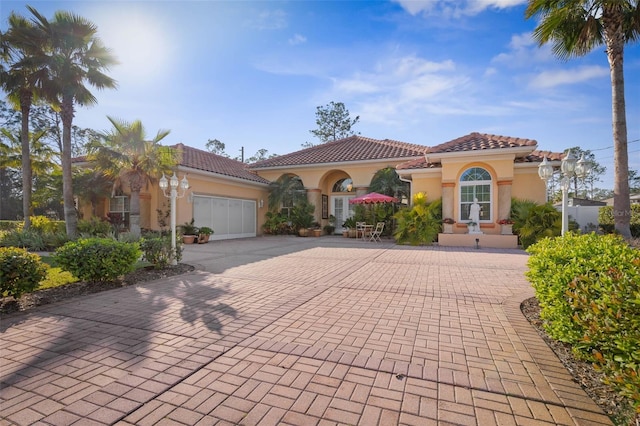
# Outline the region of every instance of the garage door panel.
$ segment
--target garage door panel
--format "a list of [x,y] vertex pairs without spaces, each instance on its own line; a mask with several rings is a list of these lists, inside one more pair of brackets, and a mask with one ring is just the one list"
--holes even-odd
[[217,240],[224,239],[250,237],[256,236],[257,223],[256,220],[256,202],[252,200],[246,200],[206,196],[193,196],[194,221],[196,226],[208,226],[212,228],[214,232],[210,239]]

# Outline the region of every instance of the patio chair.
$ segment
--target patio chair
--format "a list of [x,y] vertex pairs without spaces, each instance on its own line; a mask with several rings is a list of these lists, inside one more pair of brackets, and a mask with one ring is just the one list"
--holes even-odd
[[356,238],[360,238],[364,239],[365,231],[365,222],[356,222]]
[[381,241],[380,237],[383,231],[385,224],[384,222],[377,222],[375,230],[372,231],[370,236],[369,241],[381,242]]

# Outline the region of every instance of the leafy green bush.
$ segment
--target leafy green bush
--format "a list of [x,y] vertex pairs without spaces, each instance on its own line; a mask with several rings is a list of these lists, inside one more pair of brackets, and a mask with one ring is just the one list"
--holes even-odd
[[[157,269],[161,269],[169,264],[171,260],[173,252],[171,245],[171,236],[166,236],[162,237],[157,237],[143,238],[140,242],[140,247],[143,253],[143,258]],[[178,263],[182,257],[182,244],[178,241],[176,241],[176,250],[175,257]]]
[[58,265],[64,270],[68,271],[81,280],[91,282],[112,281],[125,274],[134,270],[134,266],[141,254],[138,244],[118,242],[112,239],[95,238],[81,239],[74,242],[70,242],[57,249],[53,256]]
[[77,230],[82,235],[86,235],[90,237],[110,237],[113,233],[113,229],[111,223],[100,219],[96,217],[93,217],[87,220],[83,219],[78,221],[78,225]]
[[272,212],[270,211],[265,214],[265,222],[262,226],[263,230],[266,234],[277,235],[286,235],[295,234],[295,230],[290,223],[289,219],[281,212]]
[[396,229],[394,235],[397,243],[414,245],[431,244],[436,238],[441,229],[442,204],[440,199],[428,204],[426,194],[422,193],[414,195],[412,207],[400,210],[394,216],[397,221]]
[[0,240],[0,246],[5,247],[16,247],[25,248],[34,251],[43,251],[47,248],[42,235],[40,232],[33,230],[28,230],[18,229],[20,230],[15,230],[4,233]]
[[17,229],[22,226],[22,222],[18,221],[2,220],[0,220],[0,230],[7,231],[13,230]]
[[606,381],[632,400],[637,410],[640,410],[640,251],[629,247],[625,247],[624,243],[616,243],[617,264],[598,272],[587,270],[570,283],[566,296],[574,312],[573,320],[585,333],[573,347],[580,356],[591,361],[605,373]]
[[599,236],[593,233],[581,235],[568,232],[565,236],[552,239],[544,239],[526,249],[531,255],[528,261],[529,269],[526,274],[534,289],[541,308],[540,316],[544,321],[544,326],[548,333],[555,339],[573,344],[579,341],[585,333],[584,327],[574,320],[575,311],[567,295],[571,283],[578,277],[587,275],[595,279],[604,278],[610,269],[624,269],[629,267],[629,259],[628,250],[633,250],[619,237],[612,235]]
[[23,293],[35,290],[47,274],[47,266],[41,262],[39,256],[28,252],[20,248],[11,247],[7,248],[0,248],[0,294],[3,296],[12,296],[18,299]]
[[[615,230],[613,211],[613,206],[604,206],[599,209],[598,219],[601,230],[606,233],[613,233]],[[631,207],[630,229],[632,237],[640,238],[640,204],[632,204]]]
[[520,243],[525,249],[543,238],[557,236],[561,235],[562,218],[562,214],[555,209],[550,203],[540,205],[532,201],[513,199],[512,202],[510,215],[514,222],[513,227],[514,232],[519,236]]
[[30,219],[31,223],[31,227],[30,229],[41,234],[48,233],[66,232],[64,221],[56,221],[52,220],[45,216],[31,216]]

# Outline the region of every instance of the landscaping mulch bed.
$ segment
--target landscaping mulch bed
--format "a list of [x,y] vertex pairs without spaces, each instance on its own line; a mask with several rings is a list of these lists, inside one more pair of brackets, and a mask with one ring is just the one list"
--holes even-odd
[[21,311],[25,311],[38,306],[44,305],[71,298],[76,296],[85,295],[136,284],[187,273],[195,269],[193,266],[185,264],[179,264],[175,266],[170,266],[160,269],[155,269],[151,267],[141,268],[126,275],[122,281],[116,282],[105,282],[97,283],[79,282],[68,284],[58,287],[40,290],[22,295],[17,301],[12,297],[0,298],[0,315]]
[[593,367],[591,363],[576,358],[573,354],[570,345],[555,340],[548,336],[542,325],[540,317],[540,307],[536,298],[531,298],[524,301],[521,305],[521,310],[524,315],[558,357],[573,378],[613,421],[615,425],[628,426],[634,425],[640,426],[640,414],[635,414],[630,402],[625,398],[621,396],[609,386],[603,383],[603,375]]

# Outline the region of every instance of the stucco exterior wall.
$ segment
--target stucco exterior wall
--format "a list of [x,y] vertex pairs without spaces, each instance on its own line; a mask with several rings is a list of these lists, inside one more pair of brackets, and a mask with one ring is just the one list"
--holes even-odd
[[516,168],[513,182],[512,197],[526,200],[530,200],[541,204],[546,202],[546,192],[545,183],[538,175],[537,163],[534,167],[520,168]]

